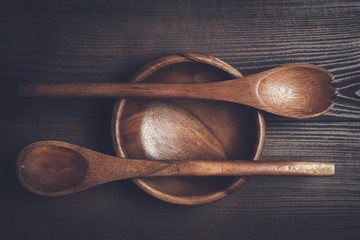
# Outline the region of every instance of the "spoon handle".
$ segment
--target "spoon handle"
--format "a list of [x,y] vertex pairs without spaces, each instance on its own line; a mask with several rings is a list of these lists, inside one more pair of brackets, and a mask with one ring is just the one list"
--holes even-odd
[[206,91],[211,84],[207,83],[170,84],[154,83],[18,83],[18,96],[33,97],[102,97],[109,98],[132,97],[170,98],[198,98],[207,99],[213,95]]
[[200,161],[170,161],[168,166],[156,172],[147,175],[144,177],[159,176],[242,176],[265,175],[281,175],[304,176],[332,176],[335,172],[335,165],[332,163],[308,162],[265,162],[257,161],[259,162],[247,161],[206,161],[202,160]]

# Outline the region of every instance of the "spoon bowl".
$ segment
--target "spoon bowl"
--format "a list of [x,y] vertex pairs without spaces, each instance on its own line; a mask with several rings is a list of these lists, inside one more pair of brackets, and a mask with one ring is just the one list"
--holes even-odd
[[298,64],[293,67],[278,71],[264,78],[260,83],[258,89],[259,96],[262,102],[269,108],[270,108],[272,113],[279,115],[283,115],[296,118],[309,118],[318,116],[330,110],[333,106],[330,99],[338,92],[329,84],[334,78],[332,74],[325,69],[311,65],[303,64],[302,65]]
[[88,171],[89,165],[88,161],[78,152],[70,148],[55,143],[53,144],[48,144],[45,143],[32,145],[24,149],[20,155],[17,165],[18,175],[22,183],[31,191],[44,195],[47,193],[56,192],[61,192],[78,185],[84,180]]

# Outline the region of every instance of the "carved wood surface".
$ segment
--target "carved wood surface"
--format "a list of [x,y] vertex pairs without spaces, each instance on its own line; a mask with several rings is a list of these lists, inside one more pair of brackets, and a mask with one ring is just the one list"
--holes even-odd
[[17,155],[23,147],[35,141],[46,140],[66,141],[114,156],[110,133],[110,121],[115,100],[103,99],[3,99],[0,105],[1,201],[1,239],[35,238],[40,239],[335,239],[358,239],[360,235],[360,47],[360,3],[356,1],[312,1],[308,0],[282,1],[83,1],[4,0],[0,5],[0,81],[3,86],[17,82],[127,82],[140,67],[157,58],[179,52],[198,52],[217,57],[233,66],[246,76],[285,64],[304,62],[319,65],[331,71],[335,77],[333,85],[340,92],[333,100],[335,108],[323,116],[305,120],[293,120],[264,113],[267,131],[262,161],[319,161],[336,163],[336,176],[323,178],[303,177],[253,177],[238,190],[222,200],[206,205],[188,207],[169,204],[156,199],[141,190],[129,180],[105,184],[74,195],[53,198],[35,195],[23,189],[17,179],[14,166]]

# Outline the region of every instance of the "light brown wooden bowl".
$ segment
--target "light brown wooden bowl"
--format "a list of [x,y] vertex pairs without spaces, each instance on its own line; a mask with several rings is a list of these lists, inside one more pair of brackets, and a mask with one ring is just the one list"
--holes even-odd
[[[214,160],[258,160],[262,153],[265,137],[265,126],[262,114],[255,109],[242,105],[216,101],[168,99],[120,99],[115,103],[112,122],[112,136],[116,154],[121,157],[133,158],[186,160],[191,159]],[[241,73],[221,60],[210,56],[198,54],[187,53],[167,56],[154,61],[143,67],[130,81],[135,82],[166,82],[170,83],[183,82],[196,82],[219,81],[235,78],[242,77]],[[208,203],[222,198],[228,195],[245,183],[247,177],[154,177],[152,178],[138,178],[133,180],[139,187],[148,193],[162,200],[175,204],[192,205]]]

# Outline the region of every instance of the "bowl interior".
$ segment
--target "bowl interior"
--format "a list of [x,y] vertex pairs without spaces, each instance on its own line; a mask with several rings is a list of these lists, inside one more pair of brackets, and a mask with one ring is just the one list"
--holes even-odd
[[[121,157],[162,160],[166,159],[177,160],[255,160],[259,158],[262,150],[264,131],[262,115],[258,111],[243,105],[217,101],[169,99],[122,99],[117,102],[114,110],[113,125],[113,139],[116,152]],[[154,177],[134,179],[135,183],[144,190],[154,196],[165,201],[181,204],[198,204],[210,202],[221,198],[229,194],[245,182],[245,178],[241,177]],[[179,60],[168,64],[158,60],[155,65],[159,67],[154,71],[154,64],[144,68],[136,75],[132,81],[139,82],[193,83],[221,81],[237,77],[216,66],[206,63],[179,58]]]

